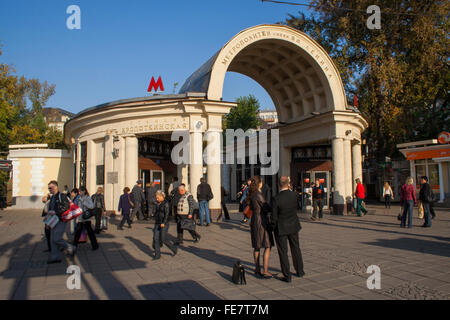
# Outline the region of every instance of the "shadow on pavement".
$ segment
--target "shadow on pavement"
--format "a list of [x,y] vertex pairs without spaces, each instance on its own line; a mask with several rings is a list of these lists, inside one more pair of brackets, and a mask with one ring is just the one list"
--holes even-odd
[[139,290],[145,299],[150,300],[193,300],[191,299],[200,300],[221,300],[221,298],[211,292],[200,284],[195,281],[191,280],[187,280],[183,281],[171,282],[165,283],[161,283],[142,285],[138,286]]
[[375,246],[398,249],[423,253],[442,256],[445,257],[450,257],[450,246],[447,246],[442,243],[433,241],[425,240],[410,238],[400,238],[392,240],[388,239],[379,239],[375,242],[361,242],[364,244]]

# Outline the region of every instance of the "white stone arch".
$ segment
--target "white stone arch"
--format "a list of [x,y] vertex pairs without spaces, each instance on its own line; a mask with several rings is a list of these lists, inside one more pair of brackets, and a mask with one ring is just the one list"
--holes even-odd
[[347,105],[343,84],[337,68],[325,50],[315,41],[303,32],[287,26],[277,25],[259,25],[242,31],[229,40],[215,55],[186,80],[179,93],[192,92],[206,92],[208,100],[221,100],[226,72],[231,71],[243,74],[258,82],[270,95],[280,116],[280,121],[293,122],[300,120],[314,111],[324,112],[326,111],[345,110]]

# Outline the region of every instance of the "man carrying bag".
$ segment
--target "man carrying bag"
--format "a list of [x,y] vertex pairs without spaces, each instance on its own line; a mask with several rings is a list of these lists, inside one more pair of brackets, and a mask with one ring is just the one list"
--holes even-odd
[[187,192],[184,184],[181,184],[178,188],[178,190],[180,197],[176,208],[177,232],[178,237],[177,242],[178,245],[183,243],[183,231],[187,229],[192,236],[196,244],[199,241],[201,237],[195,230],[195,222],[193,218],[194,202],[193,196],[188,192]]
[[61,216],[70,208],[69,200],[66,195],[59,192],[58,187],[58,183],[55,181],[51,181],[48,185],[48,190],[52,195],[49,206],[48,213],[49,216],[55,216],[58,218],[58,222],[51,229],[51,248],[49,260],[47,262],[48,264],[59,263],[61,262],[61,251],[67,250],[72,257],[76,251],[76,247],[69,244],[63,239],[63,236],[67,225],[63,221]]

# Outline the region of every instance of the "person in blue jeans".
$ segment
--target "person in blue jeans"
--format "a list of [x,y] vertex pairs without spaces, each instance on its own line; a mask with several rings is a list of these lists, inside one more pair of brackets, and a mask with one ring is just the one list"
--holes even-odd
[[210,214],[209,209],[209,201],[213,198],[213,194],[210,185],[206,182],[204,178],[200,178],[200,183],[197,187],[197,199],[199,203],[200,225],[200,226],[204,225],[204,221],[206,216],[206,227],[207,225],[208,227],[211,222]]
[[400,198],[401,205],[403,208],[403,213],[400,227],[405,228],[407,222],[409,228],[413,228],[412,220],[413,210],[413,206],[417,204],[417,201],[412,177],[408,177],[405,184],[401,187]]

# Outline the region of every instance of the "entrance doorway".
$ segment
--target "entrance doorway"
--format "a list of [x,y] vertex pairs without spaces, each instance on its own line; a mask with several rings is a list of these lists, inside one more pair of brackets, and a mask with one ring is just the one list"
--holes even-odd
[[301,185],[302,199],[302,211],[307,211],[311,210],[312,206],[312,197],[307,195],[312,193],[312,189],[315,183],[316,179],[319,179],[324,188],[324,194],[323,209],[329,209],[330,201],[331,171],[302,171],[304,172],[299,172],[298,177],[299,184]]

